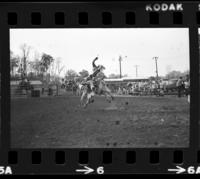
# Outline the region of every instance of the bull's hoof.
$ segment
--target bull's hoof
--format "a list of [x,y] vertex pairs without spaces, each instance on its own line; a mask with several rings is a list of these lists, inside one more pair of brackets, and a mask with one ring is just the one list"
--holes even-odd
[[111,104],[111,100],[107,100],[109,104],[110,102]]
[[90,103],[94,103],[94,99],[91,99]]
[[88,105],[83,105],[84,110],[87,106]]

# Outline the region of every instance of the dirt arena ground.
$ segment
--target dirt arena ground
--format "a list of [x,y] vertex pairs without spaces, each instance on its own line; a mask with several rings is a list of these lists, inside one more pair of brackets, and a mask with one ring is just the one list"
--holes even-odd
[[186,98],[179,99],[175,96],[153,97],[116,97],[112,103],[107,103],[104,97],[95,97],[95,102],[84,109],[79,107],[79,97],[71,96],[60,97],[27,98],[16,99],[12,99],[11,104],[11,146],[17,148],[104,148],[126,148],[171,147],[189,147],[189,105]]

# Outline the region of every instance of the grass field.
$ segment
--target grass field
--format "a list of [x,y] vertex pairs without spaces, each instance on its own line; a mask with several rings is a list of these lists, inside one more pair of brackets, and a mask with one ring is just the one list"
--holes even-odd
[[96,97],[94,103],[89,105],[86,109],[79,107],[79,97],[67,96],[62,97],[54,97],[11,99],[11,146],[17,148],[104,148],[123,148],[128,147],[134,148],[163,147],[189,147],[189,105],[187,102],[186,98],[179,99],[175,96],[153,97],[116,97],[112,103],[107,103],[104,97]]

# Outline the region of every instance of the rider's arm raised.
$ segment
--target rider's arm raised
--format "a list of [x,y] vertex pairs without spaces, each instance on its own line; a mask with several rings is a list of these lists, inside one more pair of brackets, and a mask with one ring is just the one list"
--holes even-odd
[[94,66],[92,67],[97,67],[95,63],[96,60],[98,60],[98,57],[96,57],[93,61],[92,65]]

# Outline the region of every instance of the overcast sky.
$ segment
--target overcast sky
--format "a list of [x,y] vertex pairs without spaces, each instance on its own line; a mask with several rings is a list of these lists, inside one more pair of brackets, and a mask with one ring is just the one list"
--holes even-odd
[[65,70],[72,69],[78,72],[84,69],[88,70],[90,73],[92,70],[92,60],[99,54],[99,60],[95,63],[105,65],[105,74],[108,75],[112,73],[119,74],[119,55],[123,56],[122,67],[122,74],[126,74],[131,77],[136,77],[135,65],[138,65],[138,76],[144,77],[153,76],[155,75],[155,62],[152,58],[155,56],[159,57],[158,62],[158,71],[159,75],[163,75],[172,70],[184,71],[189,69],[189,30],[185,28],[131,28],[127,29],[123,28],[112,29],[105,28],[83,29],[10,29],[10,47],[14,54],[21,55],[20,46],[25,43],[31,47],[31,52],[28,60],[33,60],[35,51],[37,51],[42,54],[44,52],[56,58],[60,58],[61,62],[65,66]]

